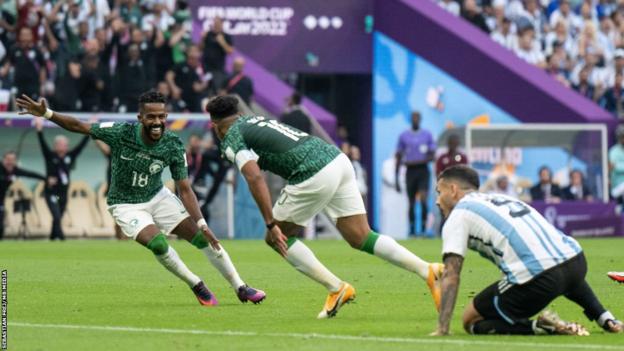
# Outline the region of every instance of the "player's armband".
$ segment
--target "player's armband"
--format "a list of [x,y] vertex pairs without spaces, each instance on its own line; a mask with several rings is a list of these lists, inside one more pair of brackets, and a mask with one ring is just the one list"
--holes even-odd
[[253,150],[248,150],[244,149],[246,150],[241,150],[236,154],[235,159],[237,167],[238,167],[240,171],[246,163],[250,161],[256,161],[260,158],[259,157]]

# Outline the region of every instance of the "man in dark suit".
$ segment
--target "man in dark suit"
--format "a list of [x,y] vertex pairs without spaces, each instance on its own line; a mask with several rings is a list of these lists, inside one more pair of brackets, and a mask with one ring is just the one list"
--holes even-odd
[[593,200],[593,196],[584,181],[584,177],[583,173],[579,170],[575,169],[570,172],[570,185],[562,189],[562,200],[576,201],[580,200],[591,201]]
[[552,173],[551,169],[547,166],[542,166],[539,170],[539,182],[530,189],[530,194],[533,201],[559,202],[561,198],[561,190],[559,186],[552,183]]

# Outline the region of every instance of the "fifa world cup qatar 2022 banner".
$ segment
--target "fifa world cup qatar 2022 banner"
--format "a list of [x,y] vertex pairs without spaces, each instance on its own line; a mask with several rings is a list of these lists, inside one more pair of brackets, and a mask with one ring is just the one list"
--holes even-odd
[[235,48],[273,72],[346,73],[369,73],[371,69],[373,16],[372,18],[373,0],[342,0],[338,1],[288,0],[190,0],[189,4],[193,14],[193,38],[196,42],[201,39],[202,33],[209,30],[215,17],[220,17],[224,23],[224,31],[232,36]]

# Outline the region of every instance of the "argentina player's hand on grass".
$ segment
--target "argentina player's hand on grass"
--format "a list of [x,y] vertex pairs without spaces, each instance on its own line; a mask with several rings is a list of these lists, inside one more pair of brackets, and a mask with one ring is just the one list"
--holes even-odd
[[28,96],[22,93],[22,96],[17,98],[16,102],[18,106],[22,110],[17,113],[21,115],[30,114],[39,117],[43,117],[48,107],[45,98],[40,98],[38,102],[33,100]]

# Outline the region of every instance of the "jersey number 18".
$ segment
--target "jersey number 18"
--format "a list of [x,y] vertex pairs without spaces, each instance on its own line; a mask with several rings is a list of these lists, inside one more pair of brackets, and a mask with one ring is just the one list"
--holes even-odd
[[137,186],[142,187],[148,186],[147,185],[149,181],[149,175],[143,173],[139,173],[135,171],[133,171],[133,176],[132,185],[133,187]]

